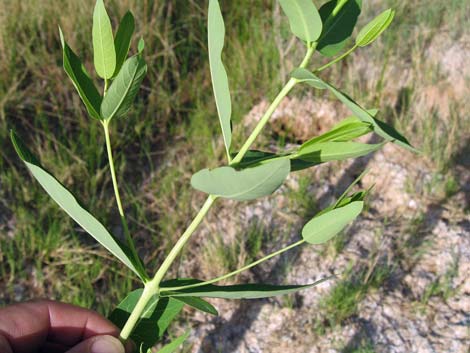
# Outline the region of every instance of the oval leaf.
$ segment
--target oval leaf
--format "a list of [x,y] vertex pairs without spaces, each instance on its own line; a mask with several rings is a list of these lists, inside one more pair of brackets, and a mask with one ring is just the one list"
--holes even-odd
[[197,280],[182,280],[184,281],[175,280],[162,283],[161,290],[161,295],[175,297],[184,296],[201,297],[231,299],[255,299],[266,298],[293,293],[302,290],[311,288],[320,284],[331,278],[331,276],[311,284],[303,285],[280,285],[258,284],[247,284],[223,286],[210,285],[206,285],[174,291],[165,291],[165,287],[173,286],[178,284],[182,285],[193,284],[201,282]]
[[292,32],[300,39],[308,43],[313,43],[319,38],[322,32],[322,21],[318,11],[311,0],[279,0],[282,8],[288,18]]
[[38,161],[24,144],[12,130],[11,135],[11,139],[17,153],[26,165],[32,174],[50,196],[69,216],[102,245],[122,262],[138,275],[142,279],[147,278],[140,260],[133,258],[130,251],[110,234],[103,225],[86,210],[82,207],[73,195],[58,181],[54,177],[41,167]]
[[121,21],[117,32],[114,40],[116,53],[116,67],[114,72],[113,77],[118,74],[122,66],[126,60],[129,52],[132,36],[134,32],[135,28],[135,22],[132,14],[129,10],[124,16]]
[[[145,350],[155,345],[160,340],[170,324],[180,312],[184,306],[183,302],[172,298],[159,298],[155,295],[147,305],[136,327],[130,337],[134,342]],[[138,289],[128,294],[128,295],[109,316],[109,320],[115,324],[118,328],[122,329],[135,307],[143,292],[143,289]]]
[[191,183],[194,188],[208,194],[229,199],[242,201],[255,199],[269,195],[279,188],[287,177],[290,171],[290,163],[288,159],[284,159],[275,161],[266,165],[262,165],[238,171],[231,167],[221,167],[213,170],[205,169],[193,175]]
[[228,78],[226,70],[221,57],[224,45],[225,35],[225,26],[218,0],[210,0],[208,14],[208,38],[209,58],[211,75],[214,94],[227,155],[230,156],[230,149],[232,137],[231,123],[232,107]]
[[393,20],[395,15],[395,10],[389,9],[382,13],[364,27],[359,33],[356,40],[356,46],[364,47],[370,44],[374,41],[389,27]]
[[361,12],[362,0],[348,0],[344,1],[332,0],[327,3],[320,8],[319,12],[323,22],[323,31],[318,43],[317,50],[323,55],[327,57],[331,57],[339,53],[343,48],[352,34],[357,22],[359,16]]
[[302,234],[303,239],[307,242],[315,245],[324,243],[331,239],[342,230],[357,217],[363,211],[364,202],[360,201],[355,201],[343,207],[338,208],[323,214],[314,218],[303,227]]
[[114,74],[116,66],[116,54],[112,29],[110,20],[104,5],[103,0],[97,0],[94,11],[93,18],[93,28],[92,33],[93,39],[94,59],[94,63],[97,74],[104,79],[110,79]]
[[144,60],[139,56],[135,56],[128,59],[124,64],[122,68],[110,87],[106,95],[103,99],[101,107],[101,113],[104,119],[109,120],[115,117],[120,117],[124,115],[129,111],[136,96],[147,71],[147,66]]
[[63,49],[63,65],[64,69],[71,80],[86,108],[90,116],[95,119],[101,120],[100,109],[102,98],[84,66],[79,58],[66,43],[61,29],[59,28],[61,42]]
[[380,144],[365,144],[353,142],[325,142],[310,144],[301,147],[295,156],[295,159],[300,159],[307,162],[322,163],[332,161],[347,160],[345,159],[361,157],[376,151],[382,147],[383,147],[384,143]]

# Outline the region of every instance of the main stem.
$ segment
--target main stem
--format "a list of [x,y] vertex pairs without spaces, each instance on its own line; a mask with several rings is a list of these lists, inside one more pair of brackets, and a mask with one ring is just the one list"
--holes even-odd
[[173,262],[176,258],[194,232],[205,217],[215,201],[217,197],[210,195],[207,199],[203,206],[184,233],[182,235],[170,252],[160,267],[152,280],[146,283],[143,293],[120,334],[121,340],[127,340],[132,332],[140,317],[151,297],[159,293],[159,289],[160,283]]
[[[216,196],[210,195],[199,212],[177,242],[156,273],[153,279],[146,283],[142,294],[120,334],[120,339],[124,341],[128,339],[139,320],[142,313],[150,300],[154,295],[158,295],[160,290],[160,284],[169,268],[207,214],[217,198]],[[267,123],[274,112],[281,102],[297,83],[297,80],[291,78],[278,95],[263,116],[235,158],[230,163],[230,166],[241,162],[243,158],[262,130]],[[300,66],[305,69],[316,49],[316,43],[312,43],[308,47],[306,55]],[[257,264],[265,260],[261,259]],[[295,246],[300,245],[296,243]]]
[[134,259],[138,262],[139,267],[141,267],[141,273],[146,273],[144,267],[141,262],[136,249],[130,233],[127,221],[125,217],[118,186],[113,157],[109,129],[109,121],[105,120],[102,123],[104,130],[109,164],[115,196],[116,201],[119,213],[123,227],[126,240],[127,244],[131,251]]

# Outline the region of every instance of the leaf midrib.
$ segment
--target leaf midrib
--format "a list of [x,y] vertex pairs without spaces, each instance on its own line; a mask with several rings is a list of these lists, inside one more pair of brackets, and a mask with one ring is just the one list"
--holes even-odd
[[230,195],[227,195],[227,197],[234,198],[244,195],[248,193],[249,193],[257,188],[270,178],[280,170],[283,166],[284,165],[280,163],[278,168],[273,171],[274,172],[270,174],[260,182],[255,185],[251,188],[246,190],[245,191]]
[[333,21],[328,29],[322,36],[320,39],[320,41],[324,39],[325,37],[329,35],[329,34],[341,19],[345,16],[346,12],[347,11],[340,11],[340,15],[338,17],[334,16],[332,17],[336,17],[336,20]]
[[103,9],[100,5],[100,9],[98,17],[98,23],[100,35],[100,44],[101,53],[103,68],[104,72],[103,73],[106,78],[107,78],[108,74],[107,76],[106,62],[104,54],[104,45],[103,36],[102,23]]
[[[135,69],[133,74],[131,76],[131,80],[130,80],[128,85],[126,85],[125,93],[122,96],[120,100],[119,98],[119,103],[113,111],[109,118],[106,118],[109,120],[113,118],[119,110],[122,104],[126,98],[128,93],[137,74],[139,67],[139,63],[137,63],[137,65]],[[118,82],[114,81],[117,83],[120,83]]]
[[305,31],[307,39],[308,42],[312,42],[312,40],[310,37],[310,31],[309,31],[307,22],[305,16],[303,16],[302,8],[301,8],[299,3],[296,1],[294,1],[294,4],[298,11],[300,15],[301,20],[304,26]]

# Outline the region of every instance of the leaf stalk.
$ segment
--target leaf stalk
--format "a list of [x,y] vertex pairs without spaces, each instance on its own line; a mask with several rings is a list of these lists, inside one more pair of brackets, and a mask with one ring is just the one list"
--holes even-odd
[[282,249],[268,255],[252,263],[234,271],[216,278],[207,281],[185,286],[175,287],[167,287],[161,288],[161,291],[175,291],[194,288],[200,287],[206,285],[212,284],[227,279],[247,270],[260,264],[261,263],[266,261],[285,252],[303,244],[306,240],[301,240]]
[[314,71],[315,72],[320,72],[328,68],[347,57],[348,56],[355,51],[358,47],[359,46],[355,45],[353,47],[344,53],[340,56],[330,62],[319,68]]

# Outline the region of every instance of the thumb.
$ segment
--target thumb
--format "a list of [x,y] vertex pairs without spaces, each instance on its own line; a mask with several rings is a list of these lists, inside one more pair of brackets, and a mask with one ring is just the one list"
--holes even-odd
[[100,336],[95,336],[84,341],[79,344],[65,353],[125,353],[125,349],[121,342],[116,338],[112,336],[106,335]]

